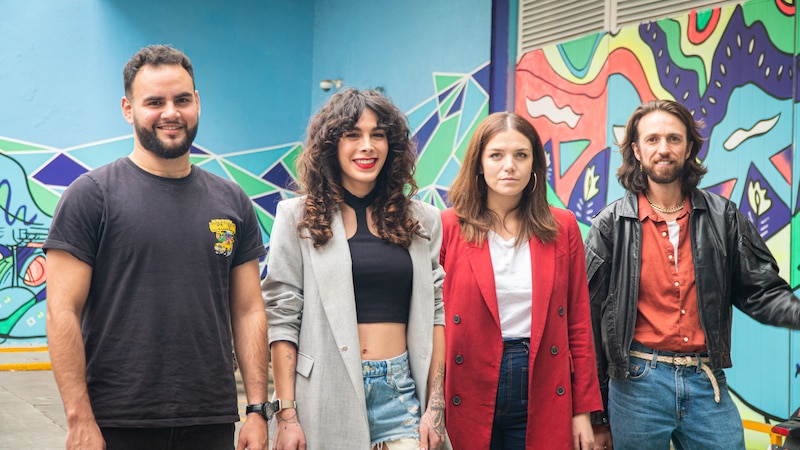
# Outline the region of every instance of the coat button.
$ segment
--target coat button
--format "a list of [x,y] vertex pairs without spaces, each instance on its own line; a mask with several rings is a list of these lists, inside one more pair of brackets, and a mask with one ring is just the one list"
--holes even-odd
[[558,308],[558,314],[561,316],[565,315],[564,314],[564,308],[563,306]]
[[341,351],[346,352],[348,349],[349,348],[345,345],[341,347]]
[[565,389],[561,386],[559,386],[556,391],[557,395],[561,396],[565,394]]
[[457,406],[461,404],[461,400],[460,396],[454,396],[452,400],[453,405]]
[[453,321],[455,324],[459,324],[461,320],[459,315],[454,315],[453,317]]
[[462,364],[464,359],[462,355],[456,355],[455,358],[455,362],[458,364]]
[[559,351],[558,347],[556,346],[552,346],[550,350],[552,355],[557,355]]

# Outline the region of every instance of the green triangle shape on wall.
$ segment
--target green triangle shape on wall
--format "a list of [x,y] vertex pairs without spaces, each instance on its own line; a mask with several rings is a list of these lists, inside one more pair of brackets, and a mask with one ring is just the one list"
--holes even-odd
[[248,196],[253,197],[259,196],[271,192],[276,191],[277,189],[263,180],[247,172],[241,170],[225,161],[221,161],[225,168],[230,174],[233,180],[238,183],[247,194]]
[[438,94],[445,90],[454,84],[460,81],[464,78],[463,75],[446,75],[434,74],[436,93]]
[[50,150],[44,147],[5,139],[0,139],[0,150],[7,152],[12,152],[34,150]]
[[196,165],[200,165],[211,158],[211,157],[206,155],[190,154],[190,161],[191,163]]
[[576,140],[574,141],[560,142],[560,158],[561,176],[563,176],[570,167],[575,163],[578,158],[588,146],[590,142],[589,140]]
[[303,150],[303,146],[298,144],[288,153],[282,158],[282,162],[287,170],[289,171],[295,180],[298,180],[298,176],[296,168],[296,163],[297,159]]

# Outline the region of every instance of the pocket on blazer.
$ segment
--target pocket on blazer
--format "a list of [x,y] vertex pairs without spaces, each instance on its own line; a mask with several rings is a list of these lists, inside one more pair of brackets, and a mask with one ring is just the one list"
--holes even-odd
[[297,353],[297,357],[296,372],[302,376],[308,378],[312,370],[314,363],[314,358],[308,355],[298,351]]

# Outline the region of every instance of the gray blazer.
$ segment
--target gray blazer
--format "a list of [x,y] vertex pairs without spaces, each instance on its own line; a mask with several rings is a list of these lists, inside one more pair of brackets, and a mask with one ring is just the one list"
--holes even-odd
[[[270,239],[269,263],[267,276],[261,285],[267,313],[269,342],[286,341],[294,343],[298,349],[295,391],[298,417],[305,434],[308,449],[369,449],[370,440],[361,367],[360,349],[356,315],[350,253],[341,213],[334,213],[332,220],[332,237],[326,245],[315,250],[311,239],[298,237],[297,226],[302,215],[304,197],[285,200],[279,203]],[[423,412],[426,406],[428,376],[432,354],[434,324],[444,324],[442,293],[444,272],[439,263],[441,236],[440,212],[434,207],[418,201],[413,201],[413,214],[422,226],[422,233],[430,238],[415,237],[408,250],[413,264],[413,285],[407,332],[407,345],[410,369]]]

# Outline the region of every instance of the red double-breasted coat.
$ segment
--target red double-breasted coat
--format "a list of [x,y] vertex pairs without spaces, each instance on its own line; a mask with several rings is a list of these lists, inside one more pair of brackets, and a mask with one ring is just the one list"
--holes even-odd
[[[545,245],[536,236],[529,241],[532,271],[532,309],[529,357],[527,449],[573,449],[572,418],[575,414],[602,410],[592,333],[582,237],[574,215],[568,210],[551,208],[559,225],[558,239]],[[443,290],[446,322],[446,427],[454,449],[489,449],[503,347],[495,285],[488,242],[481,246],[465,242],[456,216],[452,210],[442,212],[443,230],[441,261],[446,273]]]

